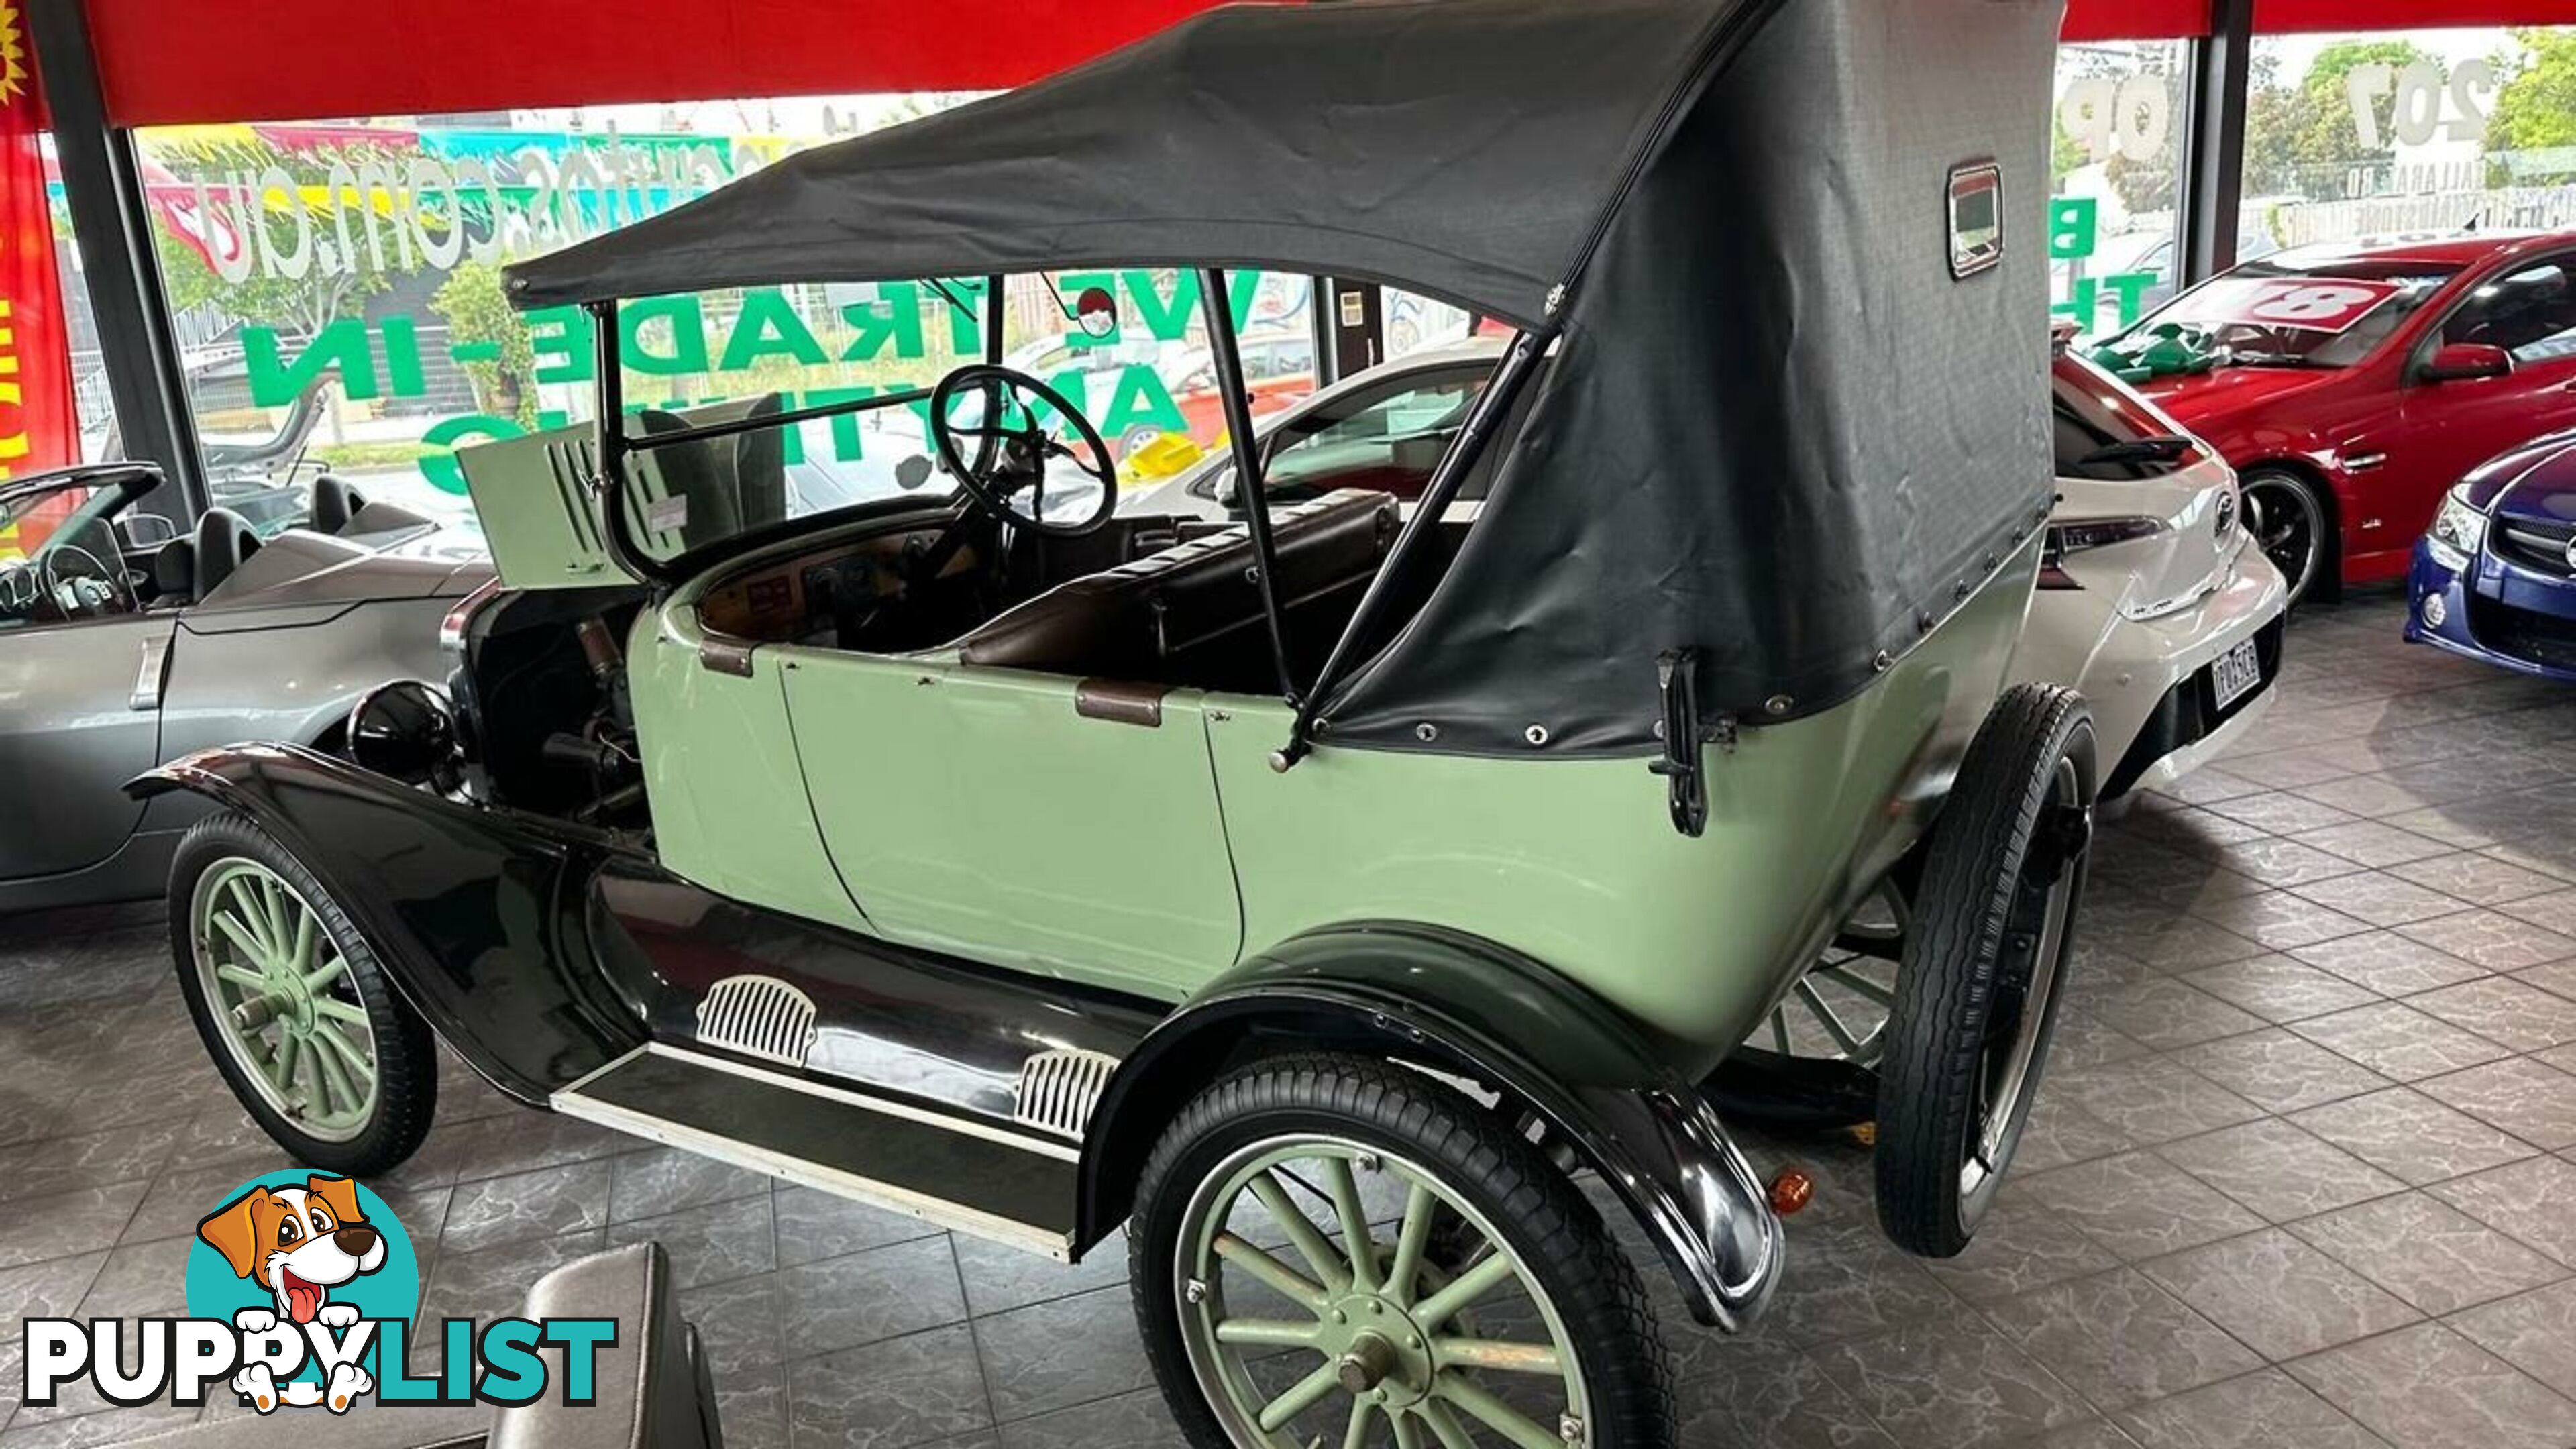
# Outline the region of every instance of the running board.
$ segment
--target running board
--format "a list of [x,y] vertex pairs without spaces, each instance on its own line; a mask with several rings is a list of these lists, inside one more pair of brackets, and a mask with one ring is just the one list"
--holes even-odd
[[735,1061],[655,1043],[638,1049],[553,1093],[550,1105],[559,1113],[999,1243],[1069,1262],[1078,1185],[1077,1150],[1069,1144],[1016,1133],[855,1090],[819,1084]]

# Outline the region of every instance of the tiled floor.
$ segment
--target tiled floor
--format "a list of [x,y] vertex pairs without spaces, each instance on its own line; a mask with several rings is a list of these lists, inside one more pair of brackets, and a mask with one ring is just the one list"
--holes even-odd
[[[2302,617],[2290,637],[2285,693],[2253,746],[2142,806],[2104,838],[2055,1064],[2016,1175],[1975,1249],[1954,1263],[1921,1264],[1885,1245],[1870,1218],[1865,1157],[1852,1146],[1761,1144],[1813,1165],[1824,1185],[1817,1207],[1793,1221],[1789,1279],[1759,1331],[1733,1341],[1690,1331],[1666,1294],[1690,1444],[1775,1446],[2114,1445],[2571,1449],[2576,1436],[2576,695],[2401,646],[2394,603],[2383,596]],[[426,1313],[502,1311],[547,1267],[600,1245],[650,1235],[669,1245],[715,1359],[729,1440],[737,1446],[1150,1445],[1170,1438],[1129,1324],[1121,1252],[1066,1270],[505,1105],[451,1073],[440,1124],[420,1159],[383,1185],[430,1254]],[[0,925],[0,1324],[34,1312],[127,1315],[174,1308],[187,1233],[216,1193],[282,1161],[222,1094],[169,987],[161,926],[135,913],[72,913]],[[0,1386],[0,1449],[113,1442],[187,1419],[190,1411],[18,1409]]]

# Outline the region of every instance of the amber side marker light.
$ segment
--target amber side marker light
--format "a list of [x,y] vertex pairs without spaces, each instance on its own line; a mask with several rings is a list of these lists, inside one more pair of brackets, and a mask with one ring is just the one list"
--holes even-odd
[[1785,1167],[1773,1176],[1768,1189],[1769,1202],[1776,1215],[1783,1217],[1791,1216],[1805,1208],[1813,1200],[1815,1185],[1812,1176],[1804,1170],[1796,1167]]

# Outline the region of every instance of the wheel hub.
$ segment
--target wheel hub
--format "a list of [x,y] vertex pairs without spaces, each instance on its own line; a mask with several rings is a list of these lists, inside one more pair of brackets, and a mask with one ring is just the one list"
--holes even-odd
[[1434,1375],[1428,1340],[1412,1316],[1392,1300],[1372,1293],[1354,1293],[1333,1303],[1324,1316],[1320,1347],[1334,1364],[1343,1390],[1389,1407],[1403,1407],[1420,1401],[1428,1392]]

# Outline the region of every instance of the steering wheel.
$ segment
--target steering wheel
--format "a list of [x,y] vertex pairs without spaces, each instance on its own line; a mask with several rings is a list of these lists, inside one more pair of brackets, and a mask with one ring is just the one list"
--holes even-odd
[[[941,463],[980,507],[1004,521],[1050,536],[1071,537],[1092,533],[1108,522],[1117,501],[1116,473],[1111,454],[1099,432],[1084,415],[1044,382],[1012,368],[986,364],[961,367],[947,374],[934,389],[929,405],[932,438]],[[1098,486],[1099,501],[1082,519],[1054,522],[1045,517],[1045,490],[1050,459],[1065,458]],[[1048,432],[1029,403],[1040,403],[1069,424],[1089,458]],[[982,399],[982,412],[974,423],[962,425],[951,420],[950,407],[969,392]],[[976,455],[971,465],[959,447],[959,438],[976,439]],[[1024,492],[1029,495],[1025,510],[1014,502]],[[1013,415],[1023,420],[1014,427],[1003,421]]]
[[[67,619],[76,619],[103,610],[115,601],[117,578],[96,557],[83,548],[67,542],[58,542],[40,552],[37,561],[42,574],[43,592],[52,597]],[[87,567],[87,571],[66,576],[60,566],[65,555],[77,556]]]

